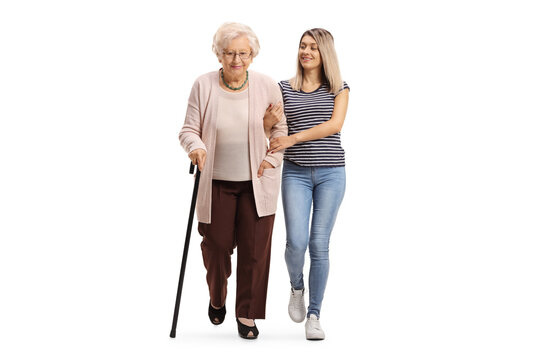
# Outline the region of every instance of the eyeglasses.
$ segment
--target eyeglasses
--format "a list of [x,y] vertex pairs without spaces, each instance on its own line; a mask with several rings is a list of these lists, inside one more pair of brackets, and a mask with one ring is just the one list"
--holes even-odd
[[229,51],[223,51],[222,53],[227,60],[233,60],[237,55],[241,58],[239,59],[245,60],[250,58],[252,54],[251,52],[247,52],[243,51],[239,52]]

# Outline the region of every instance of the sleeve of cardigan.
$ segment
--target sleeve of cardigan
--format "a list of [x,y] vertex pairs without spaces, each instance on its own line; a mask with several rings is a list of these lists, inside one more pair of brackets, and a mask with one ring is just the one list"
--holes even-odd
[[[282,119],[278,123],[274,125],[270,131],[270,140],[274,138],[288,135],[288,129],[285,115],[283,114]],[[273,165],[271,166],[277,167],[281,165],[283,159],[284,149],[279,151],[268,155],[263,159]],[[277,104],[279,103],[283,105],[282,94],[280,88],[276,83],[272,83],[272,103]]]
[[201,95],[200,82],[198,78],[195,82],[191,90],[191,93],[189,97],[188,102],[184,125],[181,130],[179,136],[180,144],[188,154],[195,149],[202,149],[207,151],[206,147],[201,138],[203,123],[201,108]]

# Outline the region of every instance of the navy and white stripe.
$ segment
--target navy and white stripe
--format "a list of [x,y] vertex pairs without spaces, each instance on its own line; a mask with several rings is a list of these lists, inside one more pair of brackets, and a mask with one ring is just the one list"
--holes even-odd
[[[328,86],[324,84],[315,91],[308,93],[293,90],[288,80],[279,83],[282,92],[284,104],[284,110],[287,121],[290,136],[325,122],[331,118],[333,112],[335,95],[329,92]],[[301,166],[345,166],[345,152],[341,145],[340,136],[340,132],[324,138],[299,143],[285,150],[284,158]],[[349,89],[347,83],[343,81],[343,89]]]

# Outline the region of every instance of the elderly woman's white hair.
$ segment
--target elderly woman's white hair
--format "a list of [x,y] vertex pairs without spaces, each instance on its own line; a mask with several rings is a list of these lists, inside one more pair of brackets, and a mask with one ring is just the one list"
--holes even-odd
[[222,55],[223,50],[227,47],[230,41],[234,39],[242,36],[246,36],[249,42],[253,58],[257,56],[260,48],[258,38],[250,27],[244,24],[228,22],[221,25],[215,34],[213,40],[212,50],[220,60]]

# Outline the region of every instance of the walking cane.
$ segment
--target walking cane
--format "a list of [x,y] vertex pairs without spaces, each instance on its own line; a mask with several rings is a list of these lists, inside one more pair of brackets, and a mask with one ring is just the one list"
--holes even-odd
[[[200,172],[197,165],[195,181],[192,198],[190,211],[187,228],[184,247],[181,266],[179,281],[173,318],[172,327],[170,334],[170,338],[175,338],[176,334],[177,322],[178,316],[184,276],[191,233],[197,196],[199,184],[200,176]],[[195,165],[190,164],[190,168],[189,173],[193,174]]]

